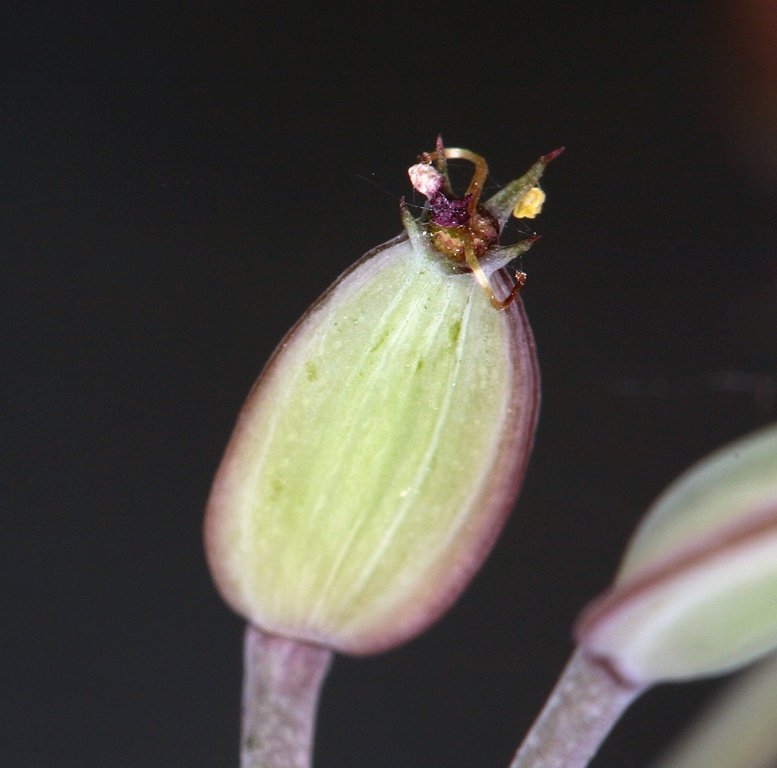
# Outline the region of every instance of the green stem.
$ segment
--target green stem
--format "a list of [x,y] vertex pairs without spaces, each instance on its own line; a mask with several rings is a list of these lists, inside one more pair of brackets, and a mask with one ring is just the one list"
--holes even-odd
[[578,648],[571,658],[544,707],[516,754],[509,768],[585,768],[623,712],[645,688],[618,679],[608,667]]
[[333,654],[331,650],[267,634],[249,624],[245,633],[241,749],[241,768],[310,768],[317,705],[323,681],[330,666]]

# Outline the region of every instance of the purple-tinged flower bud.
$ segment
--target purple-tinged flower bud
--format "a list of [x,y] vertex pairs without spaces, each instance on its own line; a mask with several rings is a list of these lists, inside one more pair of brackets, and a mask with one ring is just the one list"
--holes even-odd
[[[208,561],[219,592],[238,613],[266,631],[356,654],[387,649],[420,633],[453,603],[485,559],[515,501],[531,449],[539,402],[538,369],[530,326],[504,267],[508,258],[495,242],[475,275],[436,250],[426,222],[413,220],[404,210],[406,233],[366,254],[313,305],[280,344],[249,395],[216,476],[207,509],[205,535]],[[490,219],[503,226],[516,201],[535,185],[546,163],[539,161],[526,177],[499,194]]]
[[743,666],[777,648],[777,427],[772,426],[724,448],[693,467],[670,486],[648,512],[628,548],[613,587],[584,611],[577,628],[578,643],[589,652],[606,660],[625,680],[645,684],[662,680],[685,679],[721,673]]

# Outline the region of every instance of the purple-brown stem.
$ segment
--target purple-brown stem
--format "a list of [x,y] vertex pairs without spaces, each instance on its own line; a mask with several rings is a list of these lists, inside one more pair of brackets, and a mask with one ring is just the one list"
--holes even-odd
[[248,624],[245,636],[241,747],[241,768],[310,768],[317,706],[323,681],[330,666],[333,654],[331,650],[268,634]]
[[619,679],[607,665],[578,648],[571,658],[544,707],[516,754],[509,768],[585,768],[624,711],[645,688]]

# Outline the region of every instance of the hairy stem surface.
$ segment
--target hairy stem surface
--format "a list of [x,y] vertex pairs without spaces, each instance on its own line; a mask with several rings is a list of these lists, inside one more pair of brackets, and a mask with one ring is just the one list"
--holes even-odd
[[241,768],[310,768],[317,706],[323,681],[330,666],[333,654],[331,650],[267,634],[255,627],[248,625],[245,636],[241,748]]

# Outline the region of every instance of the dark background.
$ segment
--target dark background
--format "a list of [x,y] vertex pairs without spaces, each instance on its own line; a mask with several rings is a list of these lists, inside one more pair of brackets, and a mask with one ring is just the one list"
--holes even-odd
[[[236,766],[242,623],[217,599],[204,563],[199,528],[209,484],[244,396],[280,336],[342,269],[399,229],[397,198],[409,192],[406,169],[437,135],[488,157],[495,187],[522,173],[538,155],[565,144],[567,151],[546,174],[547,209],[535,226],[544,239],[522,262],[530,277],[523,296],[535,330],[543,374],[543,407],[536,448],[518,508],[489,562],[453,611],[423,637],[380,658],[337,660],[323,695],[316,767],[506,766],[571,650],[570,628],[577,613],[610,579],[624,545],[646,505],[679,471],[718,445],[777,418],[777,106],[776,21],[767,1],[720,3],[533,3],[303,6],[256,3],[60,7],[31,4],[4,24],[0,48],[2,198],[0,232],[8,338],[3,514],[0,760],[6,766]],[[595,764],[647,765],[711,684],[657,688],[628,712]]]

